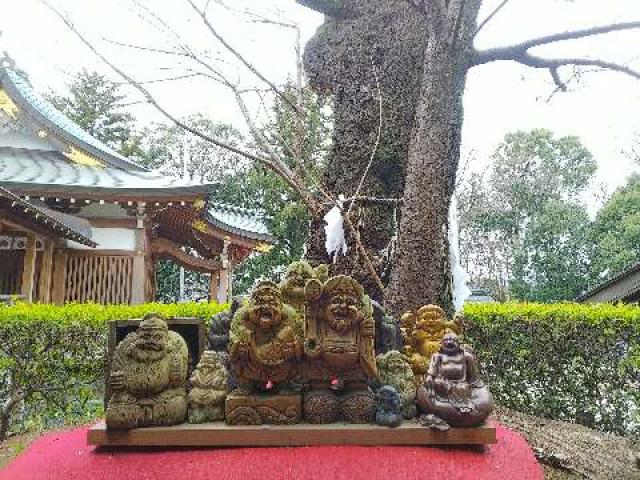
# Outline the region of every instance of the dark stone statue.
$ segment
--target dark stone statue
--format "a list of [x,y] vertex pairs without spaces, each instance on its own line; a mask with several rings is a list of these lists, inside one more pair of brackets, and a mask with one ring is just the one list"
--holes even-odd
[[417,397],[418,408],[424,414],[433,416],[428,423],[434,424],[441,420],[453,427],[472,427],[480,425],[486,420],[493,410],[493,399],[491,394],[480,378],[476,360],[472,354],[461,347],[456,334],[451,332],[445,335],[442,341],[440,350],[432,356],[424,383],[418,390]]
[[397,427],[402,423],[403,417],[401,412],[402,408],[402,395],[392,386],[388,385],[384,385],[376,392],[376,423],[379,425],[389,427]]
[[177,333],[168,330],[167,322],[158,314],[148,314],[143,320],[136,331],[127,335],[117,346],[112,363],[109,379],[113,391],[106,410],[106,425],[108,429],[128,429],[152,426],[166,426],[178,424],[185,420],[187,413],[187,394],[185,386],[188,367],[188,349],[185,340]]
[[376,332],[375,337],[375,348],[376,354],[383,354],[392,350],[401,350],[403,345],[402,333],[399,324],[392,316],[388,315],[384,308],[377,302],[372,299],[373,314]]

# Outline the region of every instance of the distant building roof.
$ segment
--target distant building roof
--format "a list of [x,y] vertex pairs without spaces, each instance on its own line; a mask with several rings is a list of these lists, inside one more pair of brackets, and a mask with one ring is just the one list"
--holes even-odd
[[634,303],[640,301],[640,261],[633,264],[618,274],[607,280],[590,290],[579,296],[575,301],[586,303],[610,303],[615,302]]
[[490,294],[489,290],[479,289],[472,289],[471,296],[467,298],[466,302],[479,303],[484,303],[495,302],[494,298]]
[[205,219],[219,228],[230,231],[237,235],[260,241],[272,243],[275,239],[269,232],[268,228],[264,219],[255,211],[218,203],[210,202],[204,216]]
[[0,209],[4,209],[11,212],[18,217],[24,218],[43,229],[56,236],[68,239],[92,247],[98,246],[91,238],[91,228],[89,222],[83,219],[52,210],[41,205],[36,201],[28,201],[19,197],[8,190],[0,186]]

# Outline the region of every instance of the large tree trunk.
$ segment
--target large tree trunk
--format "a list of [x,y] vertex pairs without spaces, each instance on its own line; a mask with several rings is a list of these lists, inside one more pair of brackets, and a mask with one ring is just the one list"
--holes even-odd
[[456,29],[433,27],[430,44],[426,47],[420,98],[416,111],[414,128],[409,150],[398,245],[390,282],[385,297],[385,305],[396,315],[428,303],[436,303],[451,311],[451,281],[449,261],[448,228],[448,211],[454,188],[460,153],[461,133],[463,118],[463,96],[472,48],[472,39],[479,7],[480,0],[459,0],[449,2],[450,12],[464,11],[460,19],[448,22]]

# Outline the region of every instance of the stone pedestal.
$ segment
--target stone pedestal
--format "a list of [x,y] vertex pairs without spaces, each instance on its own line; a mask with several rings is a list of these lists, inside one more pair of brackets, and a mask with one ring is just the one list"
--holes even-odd
[[227,423],[231,425],[289,424],[299,423],[302,418],[302,397],[300,393],[264,395],[249,394],[248,395],[232,393],[227,396],[225,404],[225,415]]

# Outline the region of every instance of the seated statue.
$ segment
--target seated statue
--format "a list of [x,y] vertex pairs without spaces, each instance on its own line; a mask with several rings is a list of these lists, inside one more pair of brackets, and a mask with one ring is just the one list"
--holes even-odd
[[418,389],[417,402],[419,410],[432,420],[434,428],[442,428],[437,426],[443,422],[453,427],[473,427],[481,424],[486,420],[493,410],[493,399],[491,394],[480,378],[476,360],[472,354],[461,347],[455,333],[447,333],[442,340],[440,351],[433,355],[423,385]]
[[228,373],[224,363],[223,353],[208,350],[203,353],[200,361],[191,376],[190,380],[192,387],[188,395],[188,423],[203,423],[225,419],[225,401],[228,391]]
[[328,266],[324,264],[314,268],[307,261],[297,261],[290,264],[287,269],[285,276],[280,284],[283,301],[294,308],[298,314],[300,318],[303,318],[305,305],[305,287],[308,280],[315,278],[323,282],[327,280],[328,276]]
[[427,371],[432,355],[439,350],[442,339],[446,333],[451,332],[459,334],[461,330],[460,323],[447,321],[445,313],[441,308],[435,305],[427,305],[422,307],[416,312],[407,312],[401,317],[403,339],[405,343],[404,352],[419,383]]
[[274,282],[264,281],[256,286],[248,302],[238,310],[232,319],[229,344],[229,357],[239,387],[243,392],[273,390],[291,381],[298,374],[298,365],[302,352],[302,326],[294,309],[283,303],[279,287]]
[[229,343],[229,357],[232,369],[236,376],[237,388],[227,396],[225,404],[225,418],[228,424],[241,425],[269,423],[274,424],[288,424],[300,422],[302,407],[301,394],[295,391],[294,381],[298,379],[302,354],[302,325],[294,309],[283,303],[279,286],[272,282],[264,281],[257,285],[248,301],[236,312],[232,319]]
[[383,385],[376,393],[376,424],[388,427],[397,427],[402,423],[403,417],[401,412],[402,406],[402,396],[392,385]]
[[130,333],[118,344],[112,361],[109,379],[112,392],[106,411],[106,425],[108,429],[128,429],[152,426],[168,426],[184,422],[187,412],[187,394],[185,386],[188,366],[188,349],[185,340],[177,333],[168,330],[167,322],[158,314],[148,314],[143,319],[136,332]]
[[303,406],[306,420],[312,423],[328,423],[344,419],[352,423],[371,423],[375,418],[375,398],[366,383],[377,376],[374,346],[375,328],[370,298],[365,295],[362,287],[352,278],[341,275],[329,279],[324,284],[314,278],[306,284],[305,341],[304,345],[305,361],[305,375],[310,383],[310,391],[306,393]]
[[388,385],[392,386],[398,391],[402,398],[402,414],[405,419],[415,418],[417,411],[415,403],[416,391],[416,387],[413,372],[403,355],[397,351],[392,350],[388,352],[377,356],[376,360],[378,371],[378,383],[382,385]]

